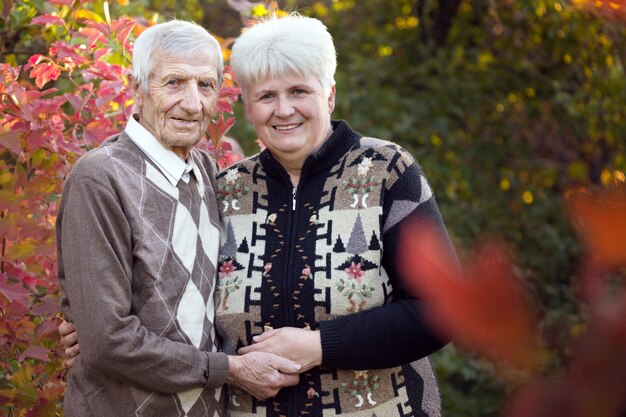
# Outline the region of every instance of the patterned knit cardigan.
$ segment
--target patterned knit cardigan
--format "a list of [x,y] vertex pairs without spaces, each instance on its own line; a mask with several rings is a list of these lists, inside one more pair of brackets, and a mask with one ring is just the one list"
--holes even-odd
[[399,227],[414,217],[430,219],[447,239],[447,234],[430,188],[419,166],[407,152],[391,142],[362,137],[342,121],[334,122],[332,135],[319,151],[305,161],[298,187],[294,189],[287,173],[267,150],[236,164],[219,175],[217,193],[226,233],[220,252],[218,284],[216,290],[216,320],[224,351],[233,354],[238,348],[252,343],[252,337],[268,329],[289,326],[321,331],[323,364],[302,374],[299,385],[281,390],[277,396],[266,401],[258,401],[235,387],[230,388],[230,411],[233,416],[261,415],[272,416],[439,416],[440,400],[436,381],[426,356],[445,344],[428,330],[420,314],[420,303],[407,290],[396,260]]

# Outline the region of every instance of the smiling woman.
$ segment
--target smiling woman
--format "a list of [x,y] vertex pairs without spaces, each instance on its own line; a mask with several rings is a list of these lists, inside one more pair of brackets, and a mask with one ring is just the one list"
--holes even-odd
[[281,78],[269,78],[251,85],[244,97],[244,105],[247,117],[260,139],[291,176],[293,185],[297,186],[303,164],[306,158],[319,149],[332,133],[332,129],[330,115],[334,108],[335,91],[334,86],[327,90],[316,78],[305,78],[295,72]]
[[[454,259],[454,253],[432,192],[417,162],[403,149],[389,141],[364,137],[351,129],[345,121],[330,120],[335,104],[335,49],[329,33],[319,20],[294,15],[280,19],[270,18],[245,30],[233,45],[230,63],[242,94],[247,117],[266,149],[259,154],[239,162],[218,176],[218,192],[227,237],[221,248],[216,296],[216,322],[226,353],[272,352],[302,364],[299,385],[282,389],[271,401],[261,401],[230,385],[230,413],[233,417],[256,415],[321,417],[327,413],[346,416],[440,416],[440,402],[436,380],[426,356],[446,344],[426,323],[422,314],[427,303],[408,291],[408,272],[398,269],[398,238],[400,230],[417,217],[430,223]],[[419,266],[410,274],[421,274]]]

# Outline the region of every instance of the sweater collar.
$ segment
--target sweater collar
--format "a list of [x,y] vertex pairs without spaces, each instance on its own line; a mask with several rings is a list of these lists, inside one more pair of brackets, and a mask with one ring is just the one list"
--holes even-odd
[[[347,122],[340,120],[331,120],[333,132],[319,150],[308,156],[303,165],[302,177],[330,168],[346,153],[361,136],[360,134],[351,129]],[[267,172],[276,172],[276,170],[287,172],[273,156],[269,150],[265,149],[259,154],[260,160]]]

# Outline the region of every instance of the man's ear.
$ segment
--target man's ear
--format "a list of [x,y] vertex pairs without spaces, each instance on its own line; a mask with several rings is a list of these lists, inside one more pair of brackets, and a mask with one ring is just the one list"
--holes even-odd
[[136,105],[140,107],[142,104],[143,95],[142,92],[143,91],[138,80],[135,79],[132,74],[130,75],[129,76],[129,83],[131,90],[133,93],[134,100]]

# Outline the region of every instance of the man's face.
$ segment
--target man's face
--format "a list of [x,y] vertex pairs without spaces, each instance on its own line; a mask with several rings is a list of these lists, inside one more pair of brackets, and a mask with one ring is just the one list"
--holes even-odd
[[202,138],[208,127],[215,110],[219,95],[218,74],[218,56],[214,53],[208,53],[192,59],[162,54],[156,54],[153,58],[156,63],[150,78],[147,92],[142,89],[135,80],[132,84],[136,103],[139,108],[139,121],[149,131],[168,149],[173,151],[185,160],[191,148]]

